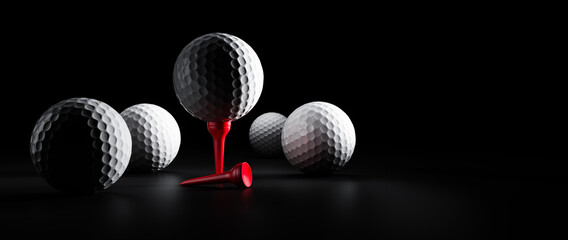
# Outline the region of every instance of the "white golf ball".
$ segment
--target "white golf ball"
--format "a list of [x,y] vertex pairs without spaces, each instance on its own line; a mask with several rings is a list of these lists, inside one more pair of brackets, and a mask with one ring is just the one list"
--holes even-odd
[[37,122],[33,130],[30,142],[30,152],[33,163],[38,173],[51,185],[60,190],[68,192],[96,192],[107,188],[116,182],[123,174],[129,163],[131,152],[131,137],[127,125],[118,112],[105,103],[94,99],[84,98],[72,98],[57,103],[44,112]]
[[292,112],[285,123],[282,132],[282,146],[284,154],[292,166],[306,173],[328,173],[336,171],[345,165],[350,159],[354,151],[356,141],[355,130],[353,125],[346,113],[336,106],[325,102],[312,102],[303,105]]
[[262,156],[269,157],[280,155],[283,153],[282,150],[281,137],[282,129],[287,118],[281,114],[273,112],[269,112],[261,115],[254,120],[249,130],[249,140],[251,145],[255,152]]
[[176,156],[179,150],[181,142],[181,136],[179,127],[173,116],[166,110],[156,105],[150,104],[138,104],[125,109],[121,114],[128,126],[132,137],[132,154],[128,170],[131,171],[160,171],[169,165]]
[[182,106],[191,114],[198,119],[209,122],[234,121],[246,115],[256,104],[262,91],[264,75],[260,61],[254,50],[243,40],[233,35],[222,33],[211,33],[199,37],[190,42],[180,53],[175,63],[173,77],[174,90]]

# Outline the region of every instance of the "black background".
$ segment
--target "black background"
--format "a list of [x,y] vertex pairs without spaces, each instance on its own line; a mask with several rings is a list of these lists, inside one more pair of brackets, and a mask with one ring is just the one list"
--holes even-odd
[[[352,161],[346,166],[345,173],[329,180],[364,173],[368,176],[393,176],[384,173],[398,172],[400,178],[428,175],[431,182],[453,182],[455,177],[468,182],[481,176],[491,177],[480,181],[490,186],[501,186],[492,180],[502,183],[513,191],[492,208],[510,207],[504,213],[507,223],[488,224],[480,236],[488,237],[493,230],[510,237],[518,228],[535,227],[530,233],[541,234],[540,225],[513,222],[519,215],[531,219],[547,219],[548,224],[555,207],[528,211],[525,216],[515,211],[533,204],[542,208],[547,202],[536,195],[551,194],[546,190],[539,190],[527,200],[509,201],[526,186],[533,190],[552,184],[559,174],[560,134],[560,80],[552,71],[559,65],[553,62],[555,33],[548,25],[555,20],[537,15],[539,11],[513,6],[336,6],[329,8],[309,7],[287,8],[261,6],[265,11],[254,10],[219,12],[196,8],[175,8],[164,10],[111,9],[66,11],[18,11],[17,17],[3,23],[3,41],[4,74],[2,93],[4,137],[1,146],[7,154],[3,161],[33,173],[28,154],[28,141],[35,122],[46,109],[57,102],[72,97],[89,97],[104,101],[119,111],[137,103],[151,103],[164,107],[175,117],[182,131],[182,143],[180,154],[205,156],[199,162],[210,161],[211,140],[205,124],[186,113],[177,100],[172,85],[173,65],[178,54],[192,39],[210,32],[224,32],[238,36],[254,48],[261,60],[265,75],[264,88],[259,102],[248,115],[234,122],[227,138],[227,155],[254,156],[248,142],[248,127],[257,116],[268,111],[290,114],[296,107],[311,101],[326,101],[338,106],[349,115],[356,129],[357,145]],[[4,170],[7,176],[17,176],[17,171]],[[483,222],[494,218],[485,216],[476,219]],[[487,191],[499,192],[499,187]],[[505,233],[495,229],[506,228]]]

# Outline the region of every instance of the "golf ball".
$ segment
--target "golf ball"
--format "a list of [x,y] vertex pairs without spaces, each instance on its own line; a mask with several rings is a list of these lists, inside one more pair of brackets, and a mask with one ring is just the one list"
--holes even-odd
[[223,33],[211,33],[199,37],[190,42],[180,53],[175,63],[173,77],[174,88],[179,101],[190,114],[197,118],[208,122],[231,121],[237,120],[249,112],[258,101],[263,87],[263,70],[259,59],[256,53],[246,42],[235,36]]
[[159,171],[168,166],[173,160],[177,154],[181,143],[181,136],[179,127],[173,116],[166,110],[156,105],[150,104],[138,104],[125,109],[121,114],[129,128],[132,139],[132,153],[129,165],[127,171]]
[[328,173],[336,171],[345,165],[350,159],[354,151],[356,140],[354,126],[346,113],[336,106],[325,102],[313,102],[302,105],[292,112],[286,121],[282,130],[282,146],[284,154],[292,166],[306,173]]
[[281,114],[273,112],[268,112],[257,117],[253,122],[249,130],[249,140],[251,145],[255,152],[262,156],[268,157],[280,155],[284,152],[282,152],[281,137],[282,129],[287,118]]
[[30,142],[30,152],[33,164],[40,176],[57,189],[68,192],[96,192],[107,188],[116,182],[122,175],[126,169],[130,158],[132,145],[131,138],[127,125],[118,112],[105,103],[94,99],[84,98],[72,98],[57,103],[44,112],[37,122],[33,130]]

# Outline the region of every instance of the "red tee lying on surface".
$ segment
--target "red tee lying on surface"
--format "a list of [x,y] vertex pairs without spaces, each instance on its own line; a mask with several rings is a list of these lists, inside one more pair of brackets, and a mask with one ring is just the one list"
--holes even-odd
[[249,164],[246,162],[236,164],[230,171],[215,174],[186,180],[179,184],[183,186],[201,184],[227,183],[232,183],[240,187],[250,187],[252,183],[252,171]]

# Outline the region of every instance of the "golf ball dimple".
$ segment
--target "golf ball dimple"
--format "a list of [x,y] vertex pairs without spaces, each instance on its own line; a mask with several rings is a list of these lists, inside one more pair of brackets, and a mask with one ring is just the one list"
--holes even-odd
[[268,112],[257,117],[253,122],[249,130],[249,140],[252,147],[255,152],[262,156],[269,157],[280,155],[284,152],[282,152],[281,137],[282,129],[287,118],[283,115],[278,113],[272,112]]
[[181,142],[181,135],[179,127],[174,117],[166,110],[156,105],[143,103],[145,104],[140,104],[134,105],[124,110],[121,114],[125,121],[130,131],[132,138],[132,154],[129,166],[127,171],[160,171],[169,165],[176,156],[179,150]]
[[94,99],[84,98],[72,98],[57,103],[44,112],[35,125],[30,140],[30,152],[33,164],[40,176],[56,189],[68,192],[96,192],[108,188],[120,178],[129,164],[132,146],[131,137],[125,122],[118,112],[105,103]]
[[242,117],[252,109],[259,99],[263,86],[263,70],[259,59],[256,53],[246,42],[235,36],[223,33],[211,33],[199,37],[190,42],[180,53],[175,63],[173,77],[174,88],[179,101],[190,114],[199,119],[210,122],[221,121],[233,121]]
[[346,113],[336,106],[325,102],[313,102],[302,105],[291,113],[283,126],[281,140],[283,151],[290,164],[305,173],[330,173],[338,170],[346,164],[350,159],[354,151],[356,141],[355,130],[353,125]]

